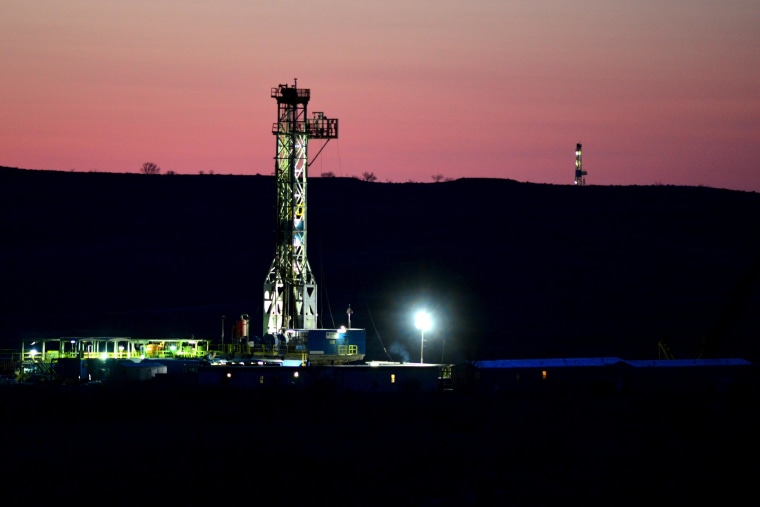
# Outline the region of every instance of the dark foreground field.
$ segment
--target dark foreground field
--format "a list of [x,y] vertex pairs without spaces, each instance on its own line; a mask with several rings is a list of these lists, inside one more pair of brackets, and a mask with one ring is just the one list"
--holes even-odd
[[64,505],[64,499],[86,505],[186,504],[225,505],[242,502],[252,505],[635,505],[707,501],[729,506],[754,495],[758,469],[757,398],[754,393],[630,395],[603,396],[584,393],[502,395],[485,397],[459,394],[443,395],[373,396],[306,393],[272,393],[141,386],[127,389],[92,385],[63,388],[10,387],[0,392],[3,427],[2,504]]

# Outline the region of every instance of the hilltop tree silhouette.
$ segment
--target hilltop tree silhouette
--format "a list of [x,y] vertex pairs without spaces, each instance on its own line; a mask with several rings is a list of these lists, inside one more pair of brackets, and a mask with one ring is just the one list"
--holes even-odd
[[142,174],[159,174],[161,170],[159,166],[158,167],[155,163],[149,162],[145,162],[141,167],[139,172]]

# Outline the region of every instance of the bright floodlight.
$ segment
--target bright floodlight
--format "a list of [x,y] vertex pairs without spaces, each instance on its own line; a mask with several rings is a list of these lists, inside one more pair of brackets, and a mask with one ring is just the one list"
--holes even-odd
[[415,316],[415,327],[423,332],[428,330],[432,327],[432,322],[429,314],[423,311],[419,311]]
[[415,327],[421,331],[421,345],[420,364],[424,363],[424,335],[425,331],[431,329],[432,323],[430,316],[427,312],[423,311],[418,311],[415,316]]

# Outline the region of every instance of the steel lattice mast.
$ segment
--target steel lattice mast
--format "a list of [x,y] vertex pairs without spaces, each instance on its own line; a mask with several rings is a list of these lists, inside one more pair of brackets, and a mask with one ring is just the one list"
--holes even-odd
[[326,118],[322,112],[315,112],[312,119],[307,119],[307,108],[310,97],[310,89],[297,89],[297,81],[291,88],[286,83],[272,89],[271,96],[278,101],[278,121],[273,126],[272,132],[276,137],[275,174],[277,191],[276,206],[276,247],[275,256],[264,283],[264,311],[263,334],[276,334],[288,329],[317,329],[317,290],[316,281],[307,258],[307,200],[308,142],[311,138],[328,140],[338,137],[338,120]]

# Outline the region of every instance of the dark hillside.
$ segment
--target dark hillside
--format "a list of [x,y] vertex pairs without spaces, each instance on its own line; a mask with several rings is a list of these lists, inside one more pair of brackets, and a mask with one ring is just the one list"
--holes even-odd
[[[667,340],[677,357],[688,357],[700,350],[702,339],[709,337],[709,354],[757,358],[756,334],[760,324],[760,194],[687,187],[581,187],[527,184],[506,180],[465,179],[445,183],[413,184],[370,183],[348,178],[313,178],[309,184],[309,259],[320,282],[320,303],[324,327],[344,324],[347,304],[354,308],[353,325],[367,328],[371,356],[385,359],[381,346],[401,345],[417,361],[420,339],[410,320],[415,307],[425,305],[436,313],[436,329],[427,334],[426,358],[439,358],[445,341],[446,358],[617,355],[629,358],[657,357],[657,341]],[[93,335],[219,337],[222,315],[252,314],[254,333],[261,328],[262,282],[274,254],[274,181],[267,176],[157,176],[0,169],[0,233],[3,239],[0,279],[5,295],[0,314],[0,347],[15,347],[22,338],[38,336]]]

